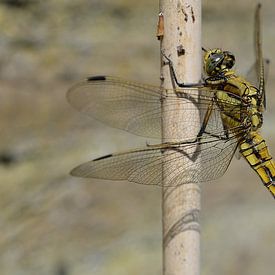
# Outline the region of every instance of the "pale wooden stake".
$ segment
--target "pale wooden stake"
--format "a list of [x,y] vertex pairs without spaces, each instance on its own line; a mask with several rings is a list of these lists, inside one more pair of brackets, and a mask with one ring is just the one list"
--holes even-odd
[[[200,227],[198,219],[200,208],[200,190],[199,183],[195,183],[181,185],[175,188],[163,188],[163,197],[162,201],[163,217],[163,275],[200,275]],[[161,41],[161,48],[172,61],[179,81],[187,83],[198,83],[201,78],[201,59],[202,55],[201,44],[201,1],[193,0],[179,0],[175,1],[167,0],[160,0],[160,10],[162,14],[163,33],[158,32],[158,36]],[[195,121],[199,121],[198,118],[193,121],[186,122],[191,124],[188,132],[183,132],[179,127],[175,127],[177,120],[190,117],[190,109],[186,110],[179,104],[169,111],[174,112],[173,118],[166,119],[165,113],[171,106],[165,104],[165,99],[163,105],[163,140],[164,142],[172,138],[189,137],[195,136],[200,125],[194,125]],[[161,70],[162,82],[163,88],[172,88],[171,76],[168,65],[162,65]],[[163,170],[164,175],[167,173],[174,173],[170,170],[180,169],[181,164],[179,160],[174,167],[164,165]],[[198,111],[194,111],[193,118],[199,115]]]

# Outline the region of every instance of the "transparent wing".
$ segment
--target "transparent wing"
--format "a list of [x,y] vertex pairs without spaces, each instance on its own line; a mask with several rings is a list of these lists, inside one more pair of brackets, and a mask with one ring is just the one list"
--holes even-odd
[[[197,90],[187,89],[178,89],[175,94],[175,90],[163,90],[159,87],[150,85],[146,85],[113,77],[105,76],[94,76],[77,84],[70,89],[67,94],[68,101],[73,107],[82,112],[113,127],[125,130],[137,135],[155,138],[161,138],[161,128],[162,116],[169,121],[174,115],[174,109],[178,108],[179,102],[184,109],[188,111],[194,108],[203,112],[213,100],[217,91],[211,90],[207,88],[201,88],[198,95]],[[201,123],[198,118],[190,116],[182,120],[178,120],[174,126],[178,129],[181,129],[181,133],[186,133],[186,122],[192,122],[192,124]],[[239,106],[229,101],[221,104],[226,107],[226,112],[230,111],[234,115],[235,112],[240,112]],[[185,137],[179,134],[172,139],[175,140],[181,140]],[[223,112],[218,105],[214,105],[214,112],[218,111]],[[164,100],[167,107],[164,112],[162,109],[162,103]],[[234,95],[235,99],[238,96]]]
[[262,43],[261,24],[261,4],[258,4],[256,9],[255,16],[255,51],[256,55],[257,71],[259,87],[260,92],[264,94],[265,97],[265,91],[264,72],[264,64],[262,50]]
[[247,80],[248,80],[259,88],[259,90],[263,96],[263,102],[265,108],[266,106],[265,82],[266,78],[267,80],[267,76],[268,70],[265,68],[268,68],[269,64],[269,60],[263,58],[262,47],[262,43],[261,22],[261,4],[258,4],[255,11],[254,33],[254,40],[255,56],[255,60],[256,60],[252,67],[250,69],[247,75]]
[[[253,65],[250,68],[245,76],[245,79],[257,87],[259,87],[259,74],[256,72],[258,71],[257,68],[258,66],[256,60]],[[265,84],[268,80],[269,73],[270,61],[269,59],[265,59],[265,58],[263,59],[264,65],[264,82]]]
[[117,154],[112,154],[84,163],[72,170],[71,175],[81,177],[114,180],[126,180],[140,184],[151,185],[176,186],[186,183],[207,181],[215,179],[223,175],[227,168],[237,147],[237,142],[234,137],[224,140],[218,140],[211,137],[203,142],[184,142],[172,145],[170,144],[162,144]]
[[122,129],[138,135],[156,138],[160,137],[161,122],[160,118],[161,110],[161,89],[158,87],[132,82],[113,77],[103,76],[95,76],[77,84],[70,89],[67,94],[67,98],[70,104],[78,110],[112,127]]
[[175,186],[196,181],[208,181],[219,177],[223,175],[227,168],[237,147],[239,138],[245,134],[244,129],[240,126],[233,128],[229,130],[224,128],[218,108],[214,107],[204,131],[200,137],[191,139],[174,142],[169,142],[157,145],[150,145],[144,148],[116,154],[112,154],[84,163],[72,170],[71,174],[75,176],[82,177],[116,180],[125,180],[142,184],[157,185],[162,185],[162,181],[167,186]]

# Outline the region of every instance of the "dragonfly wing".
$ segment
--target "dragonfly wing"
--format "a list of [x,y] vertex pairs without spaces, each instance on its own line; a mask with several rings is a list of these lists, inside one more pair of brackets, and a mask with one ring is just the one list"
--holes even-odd
[[128,180],[128,181],[146,185],[177,186],[186,183],[206,181],[216,179],[224,174],[232,158],[237,147],[237,139],[233,136],[226,140],[217,139],[210,136],[208,138],[204,138],[202,142],[194,141],[188,141],[172,145],[168,143],[158,145],[154,145],[141,149],[115,154],[111,154],[85,163],[73,169],[71,173],[74,176],[90,178],[94,178],[112,180]]
[[261,4],[258,4],[255,11],[254,28],[254,41],[255,61],[254,63],[251,67],[246,75],[246,79],[251,83],[257,87],[262,95],[263,99],[263,104],[266,109],[266,101],[265,82],[266,82],[268,78],[269,66],[270,62],[269,59],[267,59],[263,58],[262,45],[262,36],[261,15]]
[[[68,91],[67,96],[69,103],[78,110],[113,127],[128,131],[137,135],[155,138],[161,138],[161,129],[162,117],[171,124],[178,130],[176,135],[171,140],[182,140],[186,138],[185,134],[190,131],[190,126],[201,124],[201,119],[198,114],[198,110],[203,118],[204,113],[212,102],[216,91],[208,88],[200,88],[199,92],[195,89],[162,90],[160,87],[142,84],[135,82],[122,80],[118,78],[105,76],[90,77],[90,78],[75,85]],[[221,102],[223,106],[226,106],[226,112],[230,111],[233,115],[238,106],[228,102]],[[216,103],[213,107],[213,116],[219,117],[222,111]],[[180,107],[186,111],[175,120],[175,110]],[[217,122],[213,121],[210,125],[213,131],[217,131]],[[165,101],[166,108],[162,108],[162,103]]]
[[[254,62],[254,63],[250,68],[246,74],[245,77],[246,81],[247,80],[251,83],[257,87],[259,87],[260,81],[257,66],[258,68],[257,62]],[[263,58],[264,68],[264,84],[268,80],[269,74],[270,61],[271,60]]]
[[261,24],[261,4],[258,4],[256,9],[255,16],[255,32],[254,36],[255,44],[256,66],[257,72],[257,77],[259,90],[263,97],[263,103],[265,108],[266,106],[265,88],[264,69],[264,64],[262,48],[262,43]]
[[113,127],[125,130],[138,135],[156,138],[161,137],[161,121],[160,117],[161,111],[161,91],[160,87],[140,84],[141,83],[132,82],[113,77],[103,76],[94,76],[73,86],[67,93],[67,98],[70,104],[78,110],[88,115]]

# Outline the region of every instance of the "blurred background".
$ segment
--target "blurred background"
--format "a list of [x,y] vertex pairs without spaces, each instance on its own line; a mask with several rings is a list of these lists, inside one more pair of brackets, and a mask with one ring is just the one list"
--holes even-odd
[[[68,175],[71,168],[85,161],[113,151],[123,150],[145,144],[146,140],[118,130],[112,129],[78,113],[69,106],[65,98],[66,90],[77,81],[89,75],[100,74],[116,75],[125,78],[153,84],[159,84],[159,43],[155,36],[159,1],[145,0],[80,0],[76,1],[62,0],[0,0],[0,217],[0,274],[38,274],[75,275],[96,274],[130,275],[141,274],[146,275],[161,274],[161,188],[125,183],[78,179]],[[226,175],[219,180],[202,185],[202,274],[250,274],[274,274],[275,233],[275,207],[273,198],[263,186],[258,177],[244,160],[234,159]],[[208,0],[203,2],[203,47],[221,47],[232,51],[236,56],[239,71],[246,73],[253,62],[253,16],[257,1],[247,0],[233,2]],[[263,12],[264,55],[271,59],[267,89],[268,104],[263,132],[271,151],[275,157],[275,100],[272,94],[275,86],[275,6],[272,0],[264,0]]]

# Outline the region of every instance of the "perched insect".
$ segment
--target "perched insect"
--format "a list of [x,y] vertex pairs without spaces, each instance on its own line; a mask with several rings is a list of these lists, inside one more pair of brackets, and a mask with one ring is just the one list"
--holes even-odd
[[[232,53],[218,49],[205,50],[204,61],[204,70],[207,77],[201,84],[194,84],[186,85],[178,81],[171,61],[164,53],[163,56],[170,68],[173,79],[179,88],[169,90],[154,86],[122,80],[118,78],[105,76],[93,76],[75,85],[69,90],[67,95],[69,103],[77,109],[113,127],[123,129],[137,135],[156,138],[161,138],[162,117],[170,117],[174,106],[179,102],[183,108],[195,108],[200,111],[202,120],[201,127],[193,137],[178,136],[161,144],[149,145],[143,148],[104,156],[80,165],[72,170],[71,174],[75,176],[116,180],[127,180],[135,183],[158,185],[175,186],[186,183],[211,180],[219,177],[224,174],[237,148],[239,148],[240,153],[260,177],[263,183],[275,198],[275,163],[268,151],[266,144],[259,132],[263,122],[262,114],[266,103],[264,79],[264,68],[260,37],[260,5],[257,6],[255,18],[256,61],[255,67],[257,71],[258,83],[257,87],[235,73],[232,69],[235,63],[235,58]],[[181,165],[179,169],[173,170],[171,174],[162,172],[163,163],[168,166],[180,161]],[[185,121],[178,121],[176,127],[185,131],[188,126]],[[162,106],[163,99],[171,107],[163,111]],[[190,116],[190,123],[194,122]]]

